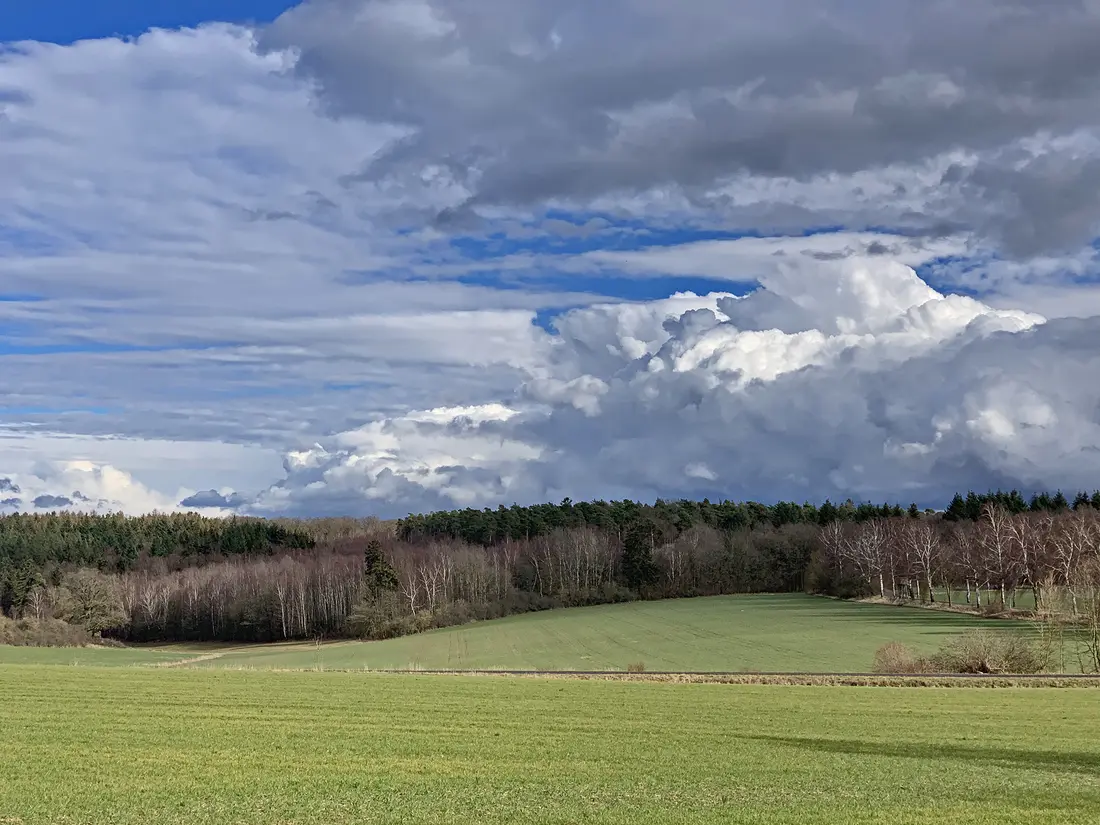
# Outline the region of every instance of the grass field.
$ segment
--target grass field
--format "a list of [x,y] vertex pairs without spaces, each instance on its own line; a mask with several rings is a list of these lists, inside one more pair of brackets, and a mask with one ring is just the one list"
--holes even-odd
[[[933,651],[948,637],[984,622],[979,618],[919,609],[836,601],[799,595],[765,596],[750,595],[622,604],[529,614],[379,642],[344,642],[318,648],[310,644],[256,647],[227,651],[200,664],[210,667],[365,669],[472,669],[625,670],[630,663],[643,662],[648,670],[691,671],[858,671],[870,669],[876,649],[889,641],[900,641],[922,651]],[[1005,621],[983,623],[1004,628]]]
[[166,664],[195,656],[199,652],[180,647],[170,650],[147,648],[109,648],[105,647],[59,648],[21,647],[0,646],[0,664],[29,664],[113,667]]
[[632,663],[643,662],[648,670],[691,671],[867,671],[878,646],[898,640],[919,651],[933,651],[947,638],[978,625],[1019,628],[1019,624],[921,609],[837,601],[800,595],[736,596],[633,603],[528,614],[379,642],[338,642],[320,646],[310,643],[252,646],[144,648],[123,650],[35,650],[0,648],[0,662],[83,664],[157,664],[195,658],[189,666],[274,669],[483,669],[624,670]]
[[27,825],[183,824],[398,823],[830,823],[1095,823],[1100,804],[1100,706],[1095,691],[743,687],[465,677],[53,667],[0,665],[0,730],[0,822]]

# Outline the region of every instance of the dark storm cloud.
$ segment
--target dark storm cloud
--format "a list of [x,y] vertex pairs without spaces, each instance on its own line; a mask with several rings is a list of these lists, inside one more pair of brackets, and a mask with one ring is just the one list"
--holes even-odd
[[179,505],[183,507],[206,508],[223,508],[234,509],[246,503],[247,499],[238,493],[233,493],[227,496],[220,494],[214,489],[197,493],[181,501]]
[[39,495],[32,501],[36,509],[57,509],[70,506],[73,504],[72,500],[65,496],[47,495]]

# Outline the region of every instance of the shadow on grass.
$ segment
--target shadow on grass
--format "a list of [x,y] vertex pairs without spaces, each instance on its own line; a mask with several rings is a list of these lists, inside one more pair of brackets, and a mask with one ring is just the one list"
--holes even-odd
[[932,760],[957,759],[1005,768],[1064,771],[1100,777],[1100,753],[1060,752],[1042,752],[986,746],[973,746],[954,744],[923,744],[899,742],[871,742],[859,740],[847,740],[759,735],[746,735],[744,739],[774,743],[817,752],[850,755],[861,755]]

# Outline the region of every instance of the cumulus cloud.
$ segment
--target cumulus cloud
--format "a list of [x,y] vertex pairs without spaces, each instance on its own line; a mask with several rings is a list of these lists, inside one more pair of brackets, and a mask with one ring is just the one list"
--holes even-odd
[[170,511],[184,508],[174,506],[172,499],[135,480],[130,474],[109,465],[80,460],[53,462],[39,459],[31,472],[19,476],[23,495],[9,502],[9,506],[21,510],[71,510],[89,512],[121,512],[137,514],[153,511]]
[[940,294],[923,283],[910,267],[837,260],[827,272],[777,279],[747,297],[682,295],[662,304],[601,306],[576,310],[561,319],[552,375],[533,378],[520,389],[525,401],[516,408],[443,409],[380,421],[289,457],[287,479],[260,499],[268,506],[293,509],[320,500],[367,500],[390,513],[436,506],[477,506],[554,497],[697,495],[791,498],[906,496],[932,505],[959,487],[1093,485],[1100,466],[1093,444],[1100,435],[1100,393],[1086,377],[1100,367],[1096,321],[1047,321],[1037,314],[992,308],[970,298]]
[[211,515],[227,514],[244,500],[225,489],[226,501],[183,501],[196,495],[197,483],[214,476],[256,491],[269,485],[280,465],[275,453],[231,444],[160,441],[149,439],[99,438],[51,433],[32,433],[0,429],[0,465],[6,474],[0,478],[0,493],[4,494],[3,507],[10,510],[59,509],[92,512],[121,512],[137,514],[153,511],[199,510]]
[[290,453],[285,460],[286,479],[261,495],[249,509],[259,512],[361,512],[365,506],[375,511],[393,512],[403,507],[417,509],[458,505],[478,505],[507,496],[512,485],[522,478],[524,465],[538,458],[542,450],[508,435],[505,427],[518,411],[498,403],[468,407],[442,408],[408,413],[400,417],[380,420],[334,437],[328,444]]
[[[269,47],[297,50],[296,71],[318,82],[331,113],[402,126],[409,131],[363,168],[360,178],[371,183],[450,180],[466,196],[445,213],[445,224],[472,207],[533,206],[555,199],[585,203],[612,194],[621,196],[673,187],[692,201],[718,205],[723,184],[740,175],[801,181],[895,166],[920,167],[956,155],[940,185],[970,184],[1007,210],[973,211],[965,202],[929,203],[919,223],[926,233],[952,222],[1000,236],[1014,253],[1073,246],[1092,240],[1100,210],[1085,179],[1067,201],[1050,197],[1052,177],[1070,181],[1097,163],[1048,140],[1025,157],[1025,143],[1038,138],[1069,138],[1100,126],[1100,7],[1090,0],[981,0],[970,2],[811,0],[689,0],[675,4],[622,0],[596,5],[565,0],[310,0],[283,15],[263,36]],[[1026,238],[1010,231],[1015,222],[1031,218]]]

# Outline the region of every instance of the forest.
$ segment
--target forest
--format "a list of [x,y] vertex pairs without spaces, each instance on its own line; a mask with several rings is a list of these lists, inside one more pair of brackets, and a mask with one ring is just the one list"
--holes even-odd
[[1030,610],[1062,613],[1075,623],[1100,613],[1100,494],[1038,494],[1027,500],[1017,492],[957,495],[942,512],[892,504],[709,502],[588,502],[440,512],[386,522],[375,519],[264,520],[249,518],[210,519],[190,514],[124,516],[59,513],[0,517],[0,607],[7,618],[26,627],[63,622],[90,634],[126,641],[265,641],[327,637],[383,638],[527,611],[630,600],[741,593],[806,591],[836,596],[936,602],[982,611],[1011,611],[1026,593]]

